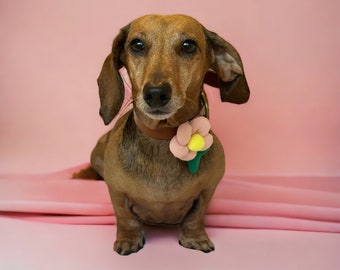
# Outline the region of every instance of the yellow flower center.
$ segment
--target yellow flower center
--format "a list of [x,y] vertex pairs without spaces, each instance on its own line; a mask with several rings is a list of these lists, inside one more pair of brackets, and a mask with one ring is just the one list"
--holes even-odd
[[199,134],[193,134],[188,144],[189,151],[190,150],[196,152],[202,150],[204,148],[205,144],[204,138]]

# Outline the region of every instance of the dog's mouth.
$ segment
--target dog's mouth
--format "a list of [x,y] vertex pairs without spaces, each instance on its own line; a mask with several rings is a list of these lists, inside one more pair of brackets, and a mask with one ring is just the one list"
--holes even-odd
[[171,116],[175,113],[168,110],[156,109],[152,109],[150,108],[143,111],[149,116],[147,117],[149,117],[156,120],[165,120],[171,117]]
[[161,121],[162,120],[166,120],[173,116],[178,110],[178,106],[173,102],[170,102],[164,106],[160,107],[152,107],[147,104],[143,101],[145,100],[140,100],[140,102],[137,102],[136,107],[144,114],[149,118],[155,120]]
[[169,97],[169,101],[164,104],[153,104],[145,100],[145,96],[141,95],[135,99],[135,106],[138,111],[143,114],[148,118],[152,120],[161,121],[167,120],[174,116],[183,105],[183,103],[182,98],[174,96]]

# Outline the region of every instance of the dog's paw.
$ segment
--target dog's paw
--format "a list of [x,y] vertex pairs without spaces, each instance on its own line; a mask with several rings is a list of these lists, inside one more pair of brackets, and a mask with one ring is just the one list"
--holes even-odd
[[181,236],[179,240],[179,244],[186,248],[198,250],[208,253],[215,250],[213,249],[215,249],[213,244],[207,236],[203,236],[198,238],[189,238],[182,236]]
[[130,255],[131,253],[135,253],[139,251],[143,247],[145,243],[145,239],[143,235],[137,237],[130,239],[132,238],[121,239],[119,240],[117,239],[114,244],[114,249],[118,254],[123,255]]

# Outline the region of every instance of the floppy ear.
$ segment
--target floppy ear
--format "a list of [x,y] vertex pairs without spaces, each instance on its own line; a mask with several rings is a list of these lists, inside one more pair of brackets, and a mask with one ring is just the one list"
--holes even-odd
[[118,113],[122,105],[124,98],[124,84],[121,76],[119,70],[124,64],[124,45],[128,30],[128,26],[120,30],[120,32],[114,40],[113,42],[111,55],[110,53],[105,60],[100,74],[97,81],[99,87],[100,105],[101,103],[100,111],[100,115],[104,121],[105,125],[108,125]]
[[250,94],[248,85],[245,77],[241,59],[238,53],[234,47],[215,33],[205,29],[205,33],[207,41],[208,56],[211,57],[211,66],[205,77],[204,82],[212,86],[220,89],[221,100],[224,102],[229,102],[239,104],[247,102]]

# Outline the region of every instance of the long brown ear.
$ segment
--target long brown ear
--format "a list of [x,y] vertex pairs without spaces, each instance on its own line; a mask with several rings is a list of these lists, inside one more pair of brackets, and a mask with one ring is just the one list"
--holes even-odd
[[250,94],[249,88],[245,77],[241,59],[238,53],[234,47],[215,33],[205,29],[208,47],[208,55],[210,52],[211,62],[211,68],[206,75],[204,82],[212,86],[220,89],[221,100],[224,102],[229,102],[239,104],[247,102],[249,98]]
[[122,29],[113,42],[112,51],[107,57],[104,62],[102,69],[97,81],[99,87],[100,105],[101,103],[100,111],[100,115],[104,121],[105,125],[108,125],[118,113],[122,105],[124,98],[124,84],[121,76],[119,70],[124,64],[124,45],[128,30],[128,26]]

